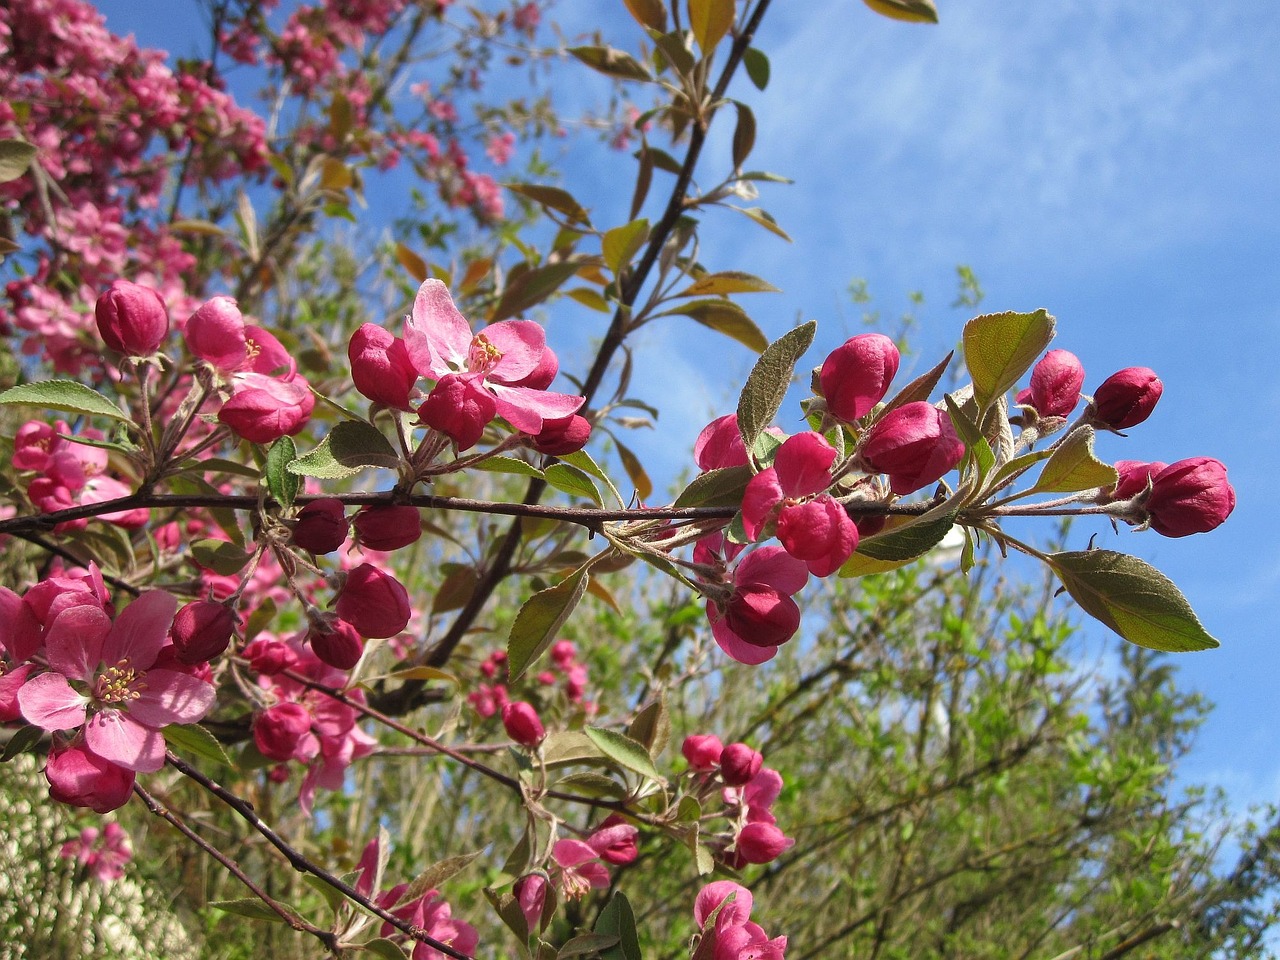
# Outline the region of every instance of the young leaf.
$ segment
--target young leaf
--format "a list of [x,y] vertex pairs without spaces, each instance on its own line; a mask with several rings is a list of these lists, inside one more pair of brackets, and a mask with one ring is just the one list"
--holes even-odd
[[627,729],[627,736],[645,747],[652,758],[658,757],[665,750],[670,738],[670,719],[665,703],[662,699],[657,699],[646,706],[633,720]]
[[239,572],[249,561],[251,555],[230,542],[212,538],[197,541],[191,545],[190,550],[195,562],[221,576],[231,576]]
[[401,242],[396,244],[395,252],[397,260],[415,282],[421,283],[429,277],[429,269],[427,263],[413,250]]
[[975,395],[981,410],[985,410],[994,399],[1008,391],[1033,364],[1054,336],[1055,320],[1043,308],[1031,313],[1009,312],[979,316],[966,323],[962,334],[965,362],[973,381]]
[[625,768],[660,783],[664,780],[654,765],[644,745],[619,732],[599,728],[585,727],[584,732],[603,754]]
[[938,23],[938,14],[933,0],[864,0],[867,6],[874,11],[888,18],[905,22]]
[[735,9],[734,0],[688,0],[688,10],[689,22],[697,42],[705,58],[709,58],[717,45],[731,27],[734,19]]
[[905,404],[915,402],[926,401],[941,379],[954,355],[953,350],[938,364],[930,370],[914,379],[890,400],[886,404],[880,415]]
[[1047,561],[1069,593],[1082,609],[1130,642],[1154,650],[1170,652],[1189,652],[1219,647],[1219,641],[1205,631],[1188,602],[1175,585],[1159,571],[1138,558],[1112,551],[1098,549],[1080,552],[1066,552],[1049,555]]
[[598,507],[603,507],[603,498],[591,477],[579,468],[561,462],[550,465],[545,471],[545,478],[548,484],[563,492],[590,500]]
[[569,47],[567,52],[585,64],[606,75],[626,80],[649,81],[653,79],[652,75],[644,65],[625,52],[611,47],[595,46]]
[[599,914],[592,930],[597,934],[618,936],[619,944],[600,952],[601,960],[643,960],[637,936],[634,913],[625,895],[620,891],[615,891],[609,901]]
[[577,273],[582,266],[580,262],[571,260],[558,262],[525,271],[510,282],[489,319],[494,322],[515,316],[546,300],[561,286]]
[[748,47],[743,54],[743,64],[750,80],[760,91],[765,91],[770,78],[770,63],[768,58],[765,54],[754,47]]
[[1070,493],[1098,487],[1108,487],[1118,483],[1118,474],[1114,467],[1097,459],[1093,449],[1095,433],[1091,426],[1083,424],[1063,438],[1045,464],[1033,489],[1038,492],[1051,492]]
[[704,275],[683,291],[674,296],[679,297],[721,295],[760,292],[781,292],[777,288],[760,278],[749,274],[737,271],[724,271]]
[[511,183],[503,185],[509,190],[536,202],[542,206],[564,214],[570,221],[590,225],[589,215],[584,207],[568,192],[558,187],[536,184]]
[[639,24],[649,29],[664,33],[666,29],[666,12],[664,3],[660,0],[624,0],[626,7]]
[[606,266],[616,276],[626,267],[648,238],[649,230],[649,223],[647,219],[641,218],[607,231],[602,238],[602,252]]
[[737,115],[737,122],[733,136],[732,145],[732,153],[734,169],[740,168],[751,152],[754,146],[756,137],[756,123],[753,112],[748,106],[733,100]]
[[465,869],[480,855],[478,851],[474,853],[446,858],[431,865],[416,878],[401,895],[394,908],[403,906],[423,896],[427,891],[439,887]]
[[739,305],[730,300],[721,298],[711,298],[692,301],[669,310],[659,316],[681,315],[688,316],[704,326],[728,336],[758,353],[762,353],[768,346],[768,341],[764,334]]
[[608,476],[595,462],[586,451],[582,450],[557,458],[562,462],[578,468],[603,483],[612,495],[620,504],[625,505],[625,501]]
[[27,170],[37,154],[37,149],[34,145],[22,140],[14,139],[2,139],[0,143],[0,183],[9,182],[22,176]]
[[729,204],[723,204],[728,208],[741,213],[770,232],[788,242],[792,242],[792,238],[779,226],[773,216],[766,211],[759,207],[745,208]]
[[162,732],[167,745],[177,752],[195,756],[229,767],[233,766],[221,743],[206,729],[198,724],[172,724],[163,728]]
[[45,734],[44,729],[33,724],[26,724],[13,731],[0,754],[0,762],[6,763],[18,756],[35,748]]
[[408,955],[394,941],[379,937],[359,945],[357,949],[374,955],[385,960],[408,960]]
[[508,669],[511,683],[515,683],[533,663],[547,650],[557,637],[559,631],[585,593],[589,574],[585,564],[559,584],[536,593],[525,602],[512,625],[508,643]]
[[629,478],[634,485],[637,497],[641,500],[647,499],[653,490],[652,482],[638,457],[627,447],[615,439],[618,455]]
[[296,447],[291,437],[285,436],[276,440],[268,450],[265,477],[268,490],[273,499],[286,508],[291,507],[301,486],[301,478],[287,470],[288,465],[296,459]]
[[679,495],[672,506],[678,507],[736,507],[740,505],[746,486],[752,475],[750,468],[743,465],[734,467],[714,469],[698,475]]
[[75,381],[49,380],[18,385],[0,394],[0,404],[24,404],[62,412],[91,416],[100,416],[131,423],[130,417],[109,400],[89,387]]
[[[209,902],[209,906],[222,911],[254,919],[280,923],[285,923],[284,919],[262,901],[256,898],[245,898],[232,900]],[[296,918],[300,919],[294,911],[286,907],[286,912]]]
[[954,525],[955,511],[948,506],[945,511],[935,514],[928,513],[923,516],[889,527],[874,536],[862,539],[857,549],[840,569],[839,577],[854,577],[888,571],[917,559],[939,544]]
[[525,461],[517,458],[498,455],[477,462],[470,468],[482,471],[540,478],[544,475],[542,471]]
[[972,459],[977,469],[977,482],[974,489],[980,487],[982,481],[995,464],[995,457],[988,442],[977,426],[964,410],[953,399],[949,394],[944,396],[949,415],[958,435],[965,445],[968,454]]
[[352,476],[369,467],[394,469],[400,464],[400,457],[382,433],[366,421],[352,420],[338,423],[316,449],[288,464],[287,468],[290,473],[323,479],[340,479]]
[[573,937],[564,944],[556,955],[558,960],[567,960],[567,958],[588,956],[600,954],[620,943],[620,937],[615,934],[589,933]]
[[747,449],[752,450],[757,438],[770,424],[780,407],[790,384],[796,363],[811,345],[816,328],[816,321],[809,321],[787,333],[766,348],[751,371],[739,399],[737,413],[739,429]]

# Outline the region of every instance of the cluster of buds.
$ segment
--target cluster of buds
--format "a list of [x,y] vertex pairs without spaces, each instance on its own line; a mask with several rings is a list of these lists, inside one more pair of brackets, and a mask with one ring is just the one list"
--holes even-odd
[[[558,640],[550,648],[551,669],[540,671],[534,678],[536,685],[529,688],[533,702],[523,702],[513,716],[517,717],[515,728],[507,724],[508,707],[513,706],[507,686],[497,678],[506,672],[507,653],[501,650],[492,651],[479,665],[480,672],[487,682],[478,683],[467,700],[483,719],[500,713],[509,736],[526,746],[535,745],[524,733],[536,729],[545,731],[539,713],[539,703],[543,709],[555,706],[555,700],[548,697],[556,692],[563,697],[563,702],[590,715],[598,709],[594,702],[586,699],[589,677],[587,665],[579,660],[576,644],[567,640]],[[545,733],[539,733],[533,740],[540,741]],[[522,731],[519,737],[512,729]]]
[[737,742],[726,746],[714,735],[696,735],[687,736],[682,745],[682,754],[688,763],[698,796],[704,803],[718,788],[730,828],[717,842],[727,865],[737,868],[750,864],[765,864],[774,860],[795,843],[778,827],[772,808],[784,785],[780,772],[763,765],[763,756],[745,743]]

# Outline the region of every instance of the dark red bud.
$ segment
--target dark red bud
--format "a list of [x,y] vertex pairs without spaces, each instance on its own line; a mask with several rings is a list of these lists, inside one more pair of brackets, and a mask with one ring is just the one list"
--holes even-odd
[[416,507],[405,505],[380,505],[364,507],[355,515],[354,528],[358,542],[364,547],[378,551],[393,551],[417,542],[421,535],[420,515]]
[[352,625],[338,619],[328,631],[315,626],[311,629],[307,638],[313,652],[324,663],[341,670],[348,670],[354,667],[363,653],[364,645],[362,638]]
[[337,550],[347,539],[348,527],[343,504],[335,498],[323,498],[309,503],[300,511],[292,532],[292,543],[314,554],[326,554]]
[[179,660],[186,664],[196,664],[208,661],[221,654],[227,649],[234,631],[236,618],[232,610],[225,604],[208,600],[201,600],[187,604],[177,611],[170,630],[170,635]]
[[1118,371],[1102,383],[1095,393],[1090,413],[1094,422],[1114,430],[1120,430],[1140,424],[1148,418],[1162,395],[1163,385],[1153,370],[1143,367],[1132,367]]
[[108,347],[125,355],[139,357],[155,354],[169,332],[169,320],[166,307],[160,295],[154,289],[122,280],[116,280],[97,300],[95,314],[98,330]]
[[762,755],[744,743],[736,742],[725,747],[720,759],[721,777],[726,786],[738,786],[748,783],[759,771],[763,762]]

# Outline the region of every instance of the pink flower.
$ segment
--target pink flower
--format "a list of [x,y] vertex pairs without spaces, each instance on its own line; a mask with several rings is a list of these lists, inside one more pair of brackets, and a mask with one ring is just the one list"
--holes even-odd
[[[705,941],[709,938],[712,944],[711,960],[783,960],[788,938],[780,937],[770,940],[763,930],[749,919],[753,904],[752,895],[747,889],[731,881],[715,881],[702,889],[695,898],[694,917]],[[712,927],[708,928],[708,918],[720,906]]]
[[445,374],[430,392],[418,411],[421,422],[445,434],[452,439],[460,451],[468,449],[479,442],[487,425],[497,414],[497,404],[493,397],[473,378],[455,374]]
[[771,862],[793,845],[795,841],[787,836],[775,825],[765,822],[752,822],[744,826],[738,836],[735,850],[739,858],[746,864],[762,864]]
[[272,706],[256,715],[253,725],[254,740],[259,752],[269,759],[284,761],[295,759],[306,763],[318,753],[319,744],[311,730],[312,716],[305,706],[296,702],[284,702]]
[[720,758],[721,779],[728,786],[738,786],[748,784],[761,770],[763,759],[761,754],[744,743],[736,742],[725,747]]
[[788,438],[778,450],[773,465],[752,477],[745,490],[742,509],[744,531],[755,541],[774,523],[779,540],[790,555],[805,562],[813,575],[826,576],[838,569],[849,557],[858,544],[858,530],[842,506],[824,491],[833,482],[830,470],[837,453],[819,433],[807,432]]
[[1144,492],[1155,475],[1164,470],[1167,464],[1160,462],[1146,462],[1131,460],[1120,460],[1113,465],[1120,477],[1115,487],[1103,493],[1102,499],[1106,501],[1128,500]]
[[77,839],[64,843],[60,851],[61,858],[78,860],[95,880],[102,882],[118,879],[124,875],[124,867],[132,858],[132,852],[127,833],[117,822],[109,822],[101,832],[95,827],[86,827]]
[[167,669],[152,669],[167,639],[178,601],[171,594],[151,590],[135,600],[112,622],[102,610],[89,604],[63,610],[50,625],[44,648],[51,671],[29,678],[17,695],[25,719],[49,731],[71,730],[84,725],[85,745],[98,757],[132,771],[151,772],[164,765],[165,742],[160,729],[168,724],[197,722],[214,706],[214,687],[187,674]]
[[139,357],[154,354],[169,332],[169,319],[164,302],[156,290],[123,280],[117,280],[96,300],[95,315],[98,331],[109,348],[125,355]]
[[363,639],[354,626],[341,619],[336,619],[327,630],[320,626],[313,626],[309,632],[307,638],[312,650],[320,661],[339,670],[350,670],[358,663],[363,653],[364,647]]
[[515,140],[515,135],[509,131],[502,134],[490,137],[486,145],[486,153],[495,165],[504,166],[510,161],[514,150]]
[[198,600],[187,604],[177,611],[170,631],[170,635],[179,660],[187,664],[197,664],[206,662],[219,655],[227,649],[235,629],[236,615],[226,604],[209,600]]
[[[716,641],[726,653],[739,662],[750,664],[762,663],[776,655],[777,647],[791,638],[800,624],[800,610],[791,596],[804,587],[808,575],[804,564],[789,555],[782,547],[767,546],[756,549],[738,563],[730,576],[728,596],[709,596],[706,613]],[[724,569],[726,557],[731,560],[742,548],[735,545],[726,545],[722,535],[718,534],[701,539],[693,552],[695,562]]]
[[182,333],[191,352],[220,370],[228,371],[238,369],[248,358],[248,349],[245,322],[235,300],[226,296],[215,296],[206,302],[189,317]]
[[530,445],[540,453],[550,456],[564,456],[582,449],[588,442],[592,429],[590,421],[580,415],[574,414],[562,419],[544,420],[543,430],[531,438]]
[[956,466],[964,455],[964,443],[958,438],[949,415],[924,400],[905,404],[890,411],[877,421],[868,432],[861,447],[861,456],[869,472],[888,474],[892,492],[899,495],[908,494],[937,481]]
[[284,380],[251,372],[237,375],[239,386],[231,398],[224,403],[218,414],[218,420],[231,428],[237,435],[251,442],[265,444],[284,436],[298,434],[306,424],[315,405],[315,399],[305,380],[300,377]]
[[123,806],[132,794],[135,777],[134,772],[100,757],[87,749],[80,737],[70,745],[63,746],[55,736],[44,773],[50,785],[49,795],[53,800],[75,806],[86,807],[102,814]]
[[349,572],[335,607],[338,616],[350,624],[365,638],[388,638],[396,636],[406,628],[411,615],[407,592],[402,584],[390,574],[368,563],[362,563]]
[[552,857],[559,868],[557,875],[561,893],[567,899],[577,899],[587,894],[590,890],[608,888],[610,881],[607,868],[600,862],[597,852],[587,843],[574,839],[561,839],[552,847]]
[[365,323],[352,335],[348,348],[353,383],[361,394],[374,402],[405,411],[410,409],[410,394],[418,375],[410,360],[403,340],[374,324]]
[[827,408],[834,417],[845,422],[855,421],[869,413],[884,397],[899,367],[900,355],[895,343],[884,334],[872,333],[855,336],[833,351],[824,361],[819,376]]
[[537,873],[524,876],[517,880],[513,888],[513,893],[525,919],[527,930],[532,933],[542,930],[542,917],[545,905],[548,880],[543,874]]
[[717,768],[720,762],[724,747],[720,739],[714,735],[691,735],[686,737],[682,745],[682,753],[689,765],[691,770],[702,772],[708,772]]
[[468,323],[458,312],[443,282],[430,278],[422,284],[415,299],[412,315],[406,320],[405,341],[411,361],[421,375],[440,381],[453,373],[486,392],[493,400],[496,412],[524,434],[539,435],[545,420],[558,420],[575,414],[585,399],[518,385],[543,363],[546,347],[544,330],[534,322],[517,320],[498,322],[473,335]]
[[600,827],[587,838],[587,843],[605,862],[616,865],[621,865],[634,861],[638,855],[637,840],[639,831],[617,814],[612,814],[601,823]]
[[1194,457],[1173,463],[1154,476],[1151,491],[1145,503],[1152,529],[1168,537],[1180,537],[1212,530],[1225,521],[1236,505],[1236,493],[1227,479],[1226,467],[1217,459],[1206,457]]
[[748,463],[748,456],[738,425],[736,414],[729,414],[716,419],[703,428],[695,442],[694,457],[700,470],[707,471],[714,469],[745,465]]
[[421,520],[418,508],[407,505],[374,505],[361,508],[354,518],[354,528],[358,543],[366,549],[383,552],[393,551],[412,544],[422,536]]
[[343,503],[335,498],[321,498],[307,504],[300,510],[292,531],[292,543],[314,554],[326,554],[338,549],[346,541],[348,534],[348,524]]
[[1119,371],[1104,381],[1097,390],[1088,412],[1092,422],[1112,430],[1122,430],[1139,424],[1148,418],[1162,395],[1163,383],[1151,369],[1143,367],[1130,367]]
[[1070,352],[1062,349],[1056,349],[1048,352],[1033,368],[1030,381],[1031,403],[1041,417],[1068,417],[1078,403],[1085,376],[1085,372],[1078,358]]

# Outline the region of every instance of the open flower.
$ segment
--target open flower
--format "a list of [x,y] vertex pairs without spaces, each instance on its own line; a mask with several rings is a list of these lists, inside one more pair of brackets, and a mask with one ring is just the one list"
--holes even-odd
[[572,416],[582,405],[585,398],[550,392],[520,384],[545,365],[547,349],[544,330],[532,321],[514,320],[498,322],[473,335],[469,324],[456,308],[444,283],[430,278],[423,283],[416,296],[411,316],[406,321],[404,340],[413,365],[420,375],[439,381],[452,375],[462,378],[493,397],[495,412],[524,434],[537,435],[542,431],[544,420],[556,420]]
[[[799,627],[800,611],[792,596],[803,588],[808,576],[805,564],[789,555],[782,547],[766,546],[755,549],[738,563],[730,576],[728,596],[708,597],[707,614],[715,641],[733,659],[749,665],[763,663],[775,656],[779,645],[788,641]],[[724,566],[720,551],[730,560],[739,551],[739,547],[723,544],[723,537],[718,534],[702,539],[695,551],[695,562]]]
[[20,707],[26,720],[51,732],[84,727],[85,746],[98,757],[131,771],[150,772],[163,767],[166,745],[160,729],[167,725],[198,722],[213,706],[215,695],[213,686],[180,671],[153,667],[166,643],[178,600],[164,591],[147,591],[113,621],[97,606],[86,604],[63,610],[50,625],[44,646],[50,670],[30,678],[17,693]]

